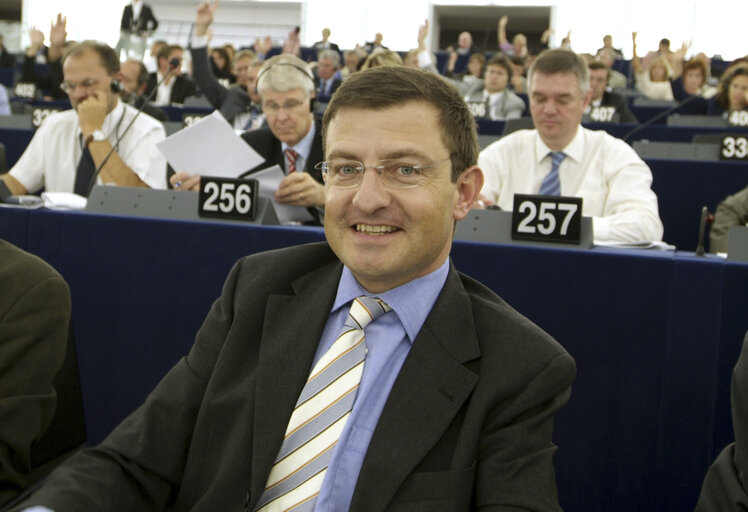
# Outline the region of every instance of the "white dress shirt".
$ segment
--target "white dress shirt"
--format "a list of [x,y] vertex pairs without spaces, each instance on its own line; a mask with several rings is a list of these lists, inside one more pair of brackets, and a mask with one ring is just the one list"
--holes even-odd
[[[43,187],[50,192],[73,192],[78,163],[82,154],[81,133],[76,110],[71,109],[66,111],[50,114],[34,135],[28,146],[17,162],[9,172],[15,178],[30,192],[35,192]],[[166,188],[166,162],[164,157],[155,145],[166,137],[163,124],[147,115],[140,115],[119,143],[119,147],[115,150],[128,167],[136,173],[142,181],[152,188]],[[118,135],[122,134],[138,111],[118,100],[117,106],[106,116],[102,128],[111,144],[115,144]],[[96,183],[102,184],[100,176]]]
[[[657,197],[651,189],[652,177],[651,171],[628,144],[601,131],[591,131],[580,126],[574,139],[562,150],[566,155],[559,168],[559,175],[562,196],[583,197],[583,215],[593,217],[594,240],[617,242],[657,241],[662,240],[663,228],[658,212]],[[550,172],[551,163],[550,150],[539,136],[537,130],[519,130],[488,146],[479,154],[479,165],[485,176],[485,183],[481,192],[504,210],[512,211],[514,194],[538,194],[544,177]]]
[[171,94],[176,78],[172,73],[168,81],[162,81],[164,76],[159,70],[157,73],[157,83],[160,83],[157,90],[156,97],[153,103],[156,105],[167,106],[171,104]]

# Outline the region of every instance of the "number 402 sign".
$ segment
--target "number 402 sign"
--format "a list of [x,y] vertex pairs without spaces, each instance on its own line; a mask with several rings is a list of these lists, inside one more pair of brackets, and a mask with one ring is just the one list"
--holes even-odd
[[579,243],[581,235],[582,199],[577,197],[544,196],[515,194],[512,217],[512,224],[511,239],[568,243]]

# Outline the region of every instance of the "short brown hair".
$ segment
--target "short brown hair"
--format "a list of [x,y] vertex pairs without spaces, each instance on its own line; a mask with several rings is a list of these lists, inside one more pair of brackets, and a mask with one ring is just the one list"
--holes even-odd
[[606,65],[599,61],[593,60],[588,63],[588,69],[591,70],[604,70],[606,71],[606,75],[609,80],[610,76],[610,69]]
[[496,54],[488,60],[485,64],[485,69],[487,70],[489,66],[501,66],[506,72],[508,76],[508,83],[511,83],[512,78],[513,74],[513,69],[511,61],[503,54]]
[[707,80],[708,74],[706,62],[702,58],[694,57],[683,64],[682,75],[685,76],[686,72],[692,70],[698,70],[701,74],[705,82]]
[[371,68],[352,75],[342,84],[333,97],[324,115],[322,127],[323,144],[326,146],[327,129],[340,110],[347,108],[359,108],[379,111],[411,102],[425,102],[436,108],[439,113],[442,141],[450,154],[452,166],[452,181],[456,182],[463,171],[477,163],[479,149],[475,121],[461,95],[455,87],[435,74],[402,66]]
[[70,58],[76,58],[89,50],[99,55],[102,66],[105,68],[108,75],[112,76],[120,70],[120,62],[115,50],[104,43],[92,40],[86,40],[75,44],[65,52],[64,62]]
[[532,76],[536,71],[543,75],[552,75],[558,73],[566,73],[575,75],[583,97],[589,89],[589,72],[586,63],[583,58],[570,50],[560,48],[543,51],[532,64],[528,72],[528,82],[531,87],[532,81]]
[[729,90],[731,83],[735,77],[743,75],[748,75],[748,63],[744,62],[739,62],[727,68],[720,78],[718,86],[718,91],[715,97],[717,102],[725,111],[729,109]]

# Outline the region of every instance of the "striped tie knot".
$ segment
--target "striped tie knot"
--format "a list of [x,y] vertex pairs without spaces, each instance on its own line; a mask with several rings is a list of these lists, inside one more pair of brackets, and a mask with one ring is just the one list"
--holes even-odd
[[286,158],[289,164],[287,170],[289,174],[297,171],[296,165],[296,161],[298,157],[298,153],[294,150],[288,147],[284,152]]

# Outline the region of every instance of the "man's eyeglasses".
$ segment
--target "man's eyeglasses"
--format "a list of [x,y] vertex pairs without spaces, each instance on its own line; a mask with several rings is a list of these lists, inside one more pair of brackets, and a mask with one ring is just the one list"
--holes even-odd
[[305,105],[305,102],[301,101],[297,101],[286,101],[283,105],[279,105],[275,103],[263,103],[263,111],[270,114],[277,114],[280,110],[284,110],[289,113],[297,111],[301,109],[301,107]]
[[90,89],[98,84],[98,80],[91,79],[87,79],[79,83],[70,82],[66,81],[61,83],[60,86],[61,90],[68,94],[72,93],[76,88],[80,87],[84,89]]
[[362,183],[364,173],[367,168],[373,168],[385,185],[392,188],[415,188],[421,183],[424,176],[424,171],[438,166],[451,159],[448,157],[435,163],[428,165],[422,165],[417,161],[402,159],[381,160],[375,165],[366,166],[361,162],[343,159],[324,161],[317,164],[315,168],[321,170],[325,183],[338,188],[356,188]]

